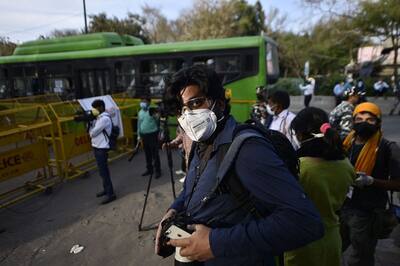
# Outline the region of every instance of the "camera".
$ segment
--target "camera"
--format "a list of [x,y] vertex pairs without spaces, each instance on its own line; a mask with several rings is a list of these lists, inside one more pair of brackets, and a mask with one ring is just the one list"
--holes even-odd
[[97,119],[96,118],[93,114],[92,111],[79,111],[75,113],[74,117],[74,121],[79,122],[85,122],[89,123]]
[[159,255],[165,258],[173,254],[175,250],[175,247],[168,245],[167,246],[167,242],[172,238],[169,237],[170,233],[167,232],[170,227],[174,225],[182,229],[183,229],[189,233],[191,233],[194,231],[187,230],[187,226],[190,222],[188,217],[182,215],[176,214],[162,221],[161,226],[162,227],[160,239],[159,241],[160,245],[160,250],[158,254]]
[[159,255],[165,258],[171,255],[175,252],[175,266],[183,265],[188,266],[200,266],[204,264],[202,262],[192,261],[180,255],[180,248],[178,247],[176,248],[166,244],[171,239],[178,239],[190,237],[190,236],[194,231],[188,228],[187,225],[193,223],[189,217],[178,214],[170,217],[161,223],[162,231],[161,229],[160,244],[160,250],[158,254]]

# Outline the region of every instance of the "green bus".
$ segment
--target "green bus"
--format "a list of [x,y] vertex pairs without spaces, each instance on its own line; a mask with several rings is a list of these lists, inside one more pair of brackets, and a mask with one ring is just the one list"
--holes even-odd
[[247,120],[251,106],[255,99],[256,87],[263,87],[276,81],[279,76],[278,56],[276,43],[268,37],[262,36],[256,36],[156,44],[145,44],[139,39],[131,36],[114,33],[96,33],[52,39],[39,40],[23,43],[16,48],[13,55],[0,57],[0,99],[20,97],[53,93],[60,95],[63,100],[70,100],[108,94],[115,94],[125,92],[131,97],[138,98],[145,94],[149,94],[155,98],[161,97],[164,89],[163,77],[178,70],[183,67],[199,64],[205,64],[215,69],[222,81],[232,102],[232,112],[239,121]]

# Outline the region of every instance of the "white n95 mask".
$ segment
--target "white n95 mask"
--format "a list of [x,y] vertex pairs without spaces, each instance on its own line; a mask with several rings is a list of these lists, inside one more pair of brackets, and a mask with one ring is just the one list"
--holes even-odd
[[272,108],[268,103],[267,108],[267,113],[271,115],[275,115],[275,113],[272,109]]
[[206,140],[212,136],[217,127],[217,118],[214,112],[209,109],[198,109],[194,110],[185,110],[182,115],[178,119],[178,121],[181,126],[190,139],[197,142]]

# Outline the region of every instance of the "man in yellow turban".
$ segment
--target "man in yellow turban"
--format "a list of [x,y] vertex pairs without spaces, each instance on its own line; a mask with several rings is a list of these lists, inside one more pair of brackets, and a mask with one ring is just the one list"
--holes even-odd
[[[374,255],[378,237],[382,238],[381,232],[389,228],[380,228],[381,224],[377,224],[378,219],[385,209],[387,205],[388,199],[387,191],[400,190],[400,150],[396,143],[388,140],[383,137],[381,129],[382,116],[380,108],[376,105],[368,101],[357,106],[353,113],[353,129],[345,139],[343,144],[348,153],[349,158],[358,173],[358,177],[355,181],[354,188],[350,190],[348,197],[343,206],[341,215],[342,223],[342,242],[344,252],[351,244],[352,248],[348,261],[348,265],[374,266]],[[390,234],[390,227],[387,233]]]

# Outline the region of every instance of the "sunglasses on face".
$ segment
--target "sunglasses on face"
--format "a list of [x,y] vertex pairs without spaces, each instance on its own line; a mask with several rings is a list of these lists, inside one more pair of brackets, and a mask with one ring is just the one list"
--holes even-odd
[[181,113],[180,111],[181,115],[185,110],[189,109],[190,110],[195,110],[201,108],[207,101],[208,100],[207,97],[197,97],[192,99],[191,99],[185,103],[182,104]]

